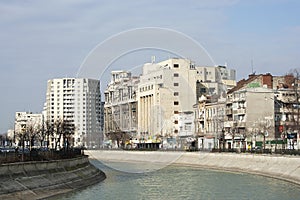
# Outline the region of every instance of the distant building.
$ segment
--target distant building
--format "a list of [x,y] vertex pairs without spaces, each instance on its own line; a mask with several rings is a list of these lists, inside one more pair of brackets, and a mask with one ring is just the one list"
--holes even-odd
[[14,129],[10,129],[8,130],[7,131],[7,138],[10,142],[11,140],[11,143],[14,143],[15,133]]
[[[100,81],[86,78],[60,78],[58,79],[54,79],[48,80],[45,108],[44,112],[46,120],[53,124],[58,120],[66,121],[74,125],[74,133],[71,145],[77,147],[83,147],[91,148],[100,147],[102,136],[101,119],[103,119],[101,111],[101,106]],[[57,136],[53,136],[50,147],[53,147]]]
[[138,117],[139,137],[145,140],[161,138],[165,138],[168,140],[171,138],[176,138],[178,147],[184,147],[186,139],[190,137],[195,138],[195,114],[192,115],[191,124],[193,128],[193,134],[184,134],[180,132],[180,127],[183,123],[181,113],[195,113],[199,98],[203,95],[208,96],[217,100],[226,98],[227,87],[233,87],[235,84],[235,70],[230,70],[225,67],[205,67],[197,66],[191,61],[187,59],[172,58],[158,63],[146,63],[143,67],[143,73],[140,78],[140,82],[138,86],[137,101],[138,99]]
[[198,112],[197,127],[197,129],[196,134],[198,138],[198,148],[201,149],[212,150],[210,149],[221,147],[221,143],[220,142],[224,136],[223,135],[224,131],[225,109],[226,105],[225,101],[216,101],[211,99],[207,99],[207,98],[203,96],[199,98]]
[[139,77],[135,76],[132,76],[130,72],[119,70],[121,71],[111,71],[111,80],[107,87],[105,91],[104,118],[105,119],[104,126],[104,132],[108,140],[114,138],[118,137],[122,135],[126,135],[127,139],[137,137],[138,121],[137,101],[136,97],[137,89],[139,81]]
[[[226,115],[224,124],[225,132],[226,148],[250,148],[254,146],[263,146],[269,148],[297,148],[297,135],[299,131],[299,120],[299,97],[297,99],[298,87],[294,87],[297,83],[293,77],[289,75],[285,76],[273,76],[268,73],[259,75],[251,74],[247,80],[243,79],[237,83],[237,86],[228,91],[226,103]],[[289,141],[289,145],[285,143]]]
[[[37,129],[38,131],[41,129],[43,122],[43,115],[39,113],[25,112],[16,112],[15,115],[14,131],[9,133],[10,137],[11,137],[15,139],[15,144],[19,146],[21,146],[20,141],[20,135],[25,134],[25,132],[29,132],[30,130],[31,129],[36,131]],[[26,140],[25,142],[25,146],[29,146],[29,140]],[[11,135],[13,132],[14,136]]]

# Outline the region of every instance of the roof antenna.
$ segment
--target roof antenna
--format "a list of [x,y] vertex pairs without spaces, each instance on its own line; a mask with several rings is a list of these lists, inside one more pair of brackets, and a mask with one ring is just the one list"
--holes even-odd
[[155,58],[156,60],[155,56],[151,56],[151,63],[154,64],[155,62]]
[[251,66],[252,74],[255,74],[253,67],[253,59],[251,59]]

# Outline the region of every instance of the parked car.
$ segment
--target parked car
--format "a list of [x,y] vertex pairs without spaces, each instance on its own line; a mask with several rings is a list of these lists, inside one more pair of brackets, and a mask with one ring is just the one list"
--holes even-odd
[[15,148],[11,147],[0,147],[0,153],[6,153],[15,152]]
[[19,148],[18,150],[18,154],[29,154],[30,152],[31,151],[27,148],[24,148],[24,151],[23,148]]
[[254,146],[256,147],[252,147],[252,151],[257,152],[261,152],[262,151],[262,147],[260,146]]

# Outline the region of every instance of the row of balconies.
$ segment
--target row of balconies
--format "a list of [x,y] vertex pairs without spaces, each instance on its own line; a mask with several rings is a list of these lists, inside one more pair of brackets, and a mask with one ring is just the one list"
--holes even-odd
[[234,109],[230,108],[226,108],[226,112],[225,110],[226,115],[232,115],[233,114],[242,115],[246,114],[246,109],[244,108]]
[[225,121],[224,124],[225,129],[226,128],[241,127],[246,127],[246,121]]
[[233,110],[233,114],[236,114],[241,115],[246,114],[246,112],[245,108],[239,108],[241,109]]
[[230,99],[234,102],[242,102],[246,101],[246,98],[244,97],[237,97]]

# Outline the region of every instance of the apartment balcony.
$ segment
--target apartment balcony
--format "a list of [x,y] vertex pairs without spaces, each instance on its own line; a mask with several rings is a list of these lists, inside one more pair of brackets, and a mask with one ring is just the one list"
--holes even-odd
[[246,114],[246,109],[244,108],[239,108],[238,110],[237,108],[237,113],[235,114],[242,115]]
[[232,99],[234,103],[235,102],[242,102],[246,101],[246,99],[243,95],[242,97],[236,97]]
[[226,121],[225,120],[224,125],[225,128],[229,128],[233,127],[233,121]]
[[226,112],[225,110],[226,114],[227,115],[232,115],[233,113],[231,108],[226,108]]
[[237,123],[237,127],[245,127],[246,126],[246,122],[244,121],[240,121]]
[[233,110],[233,114],[239,115],[243,115],[246,114],[246,110],[244,108],[240,108],[240,109]]

